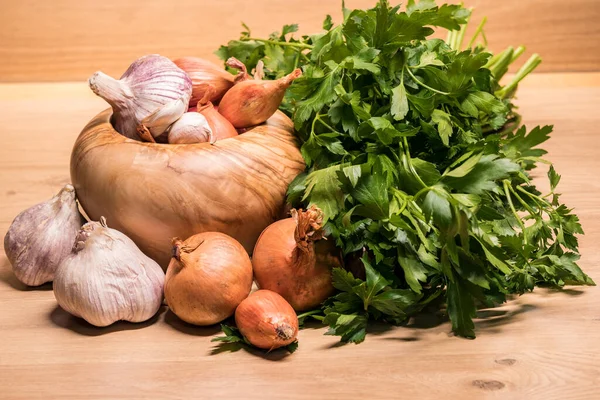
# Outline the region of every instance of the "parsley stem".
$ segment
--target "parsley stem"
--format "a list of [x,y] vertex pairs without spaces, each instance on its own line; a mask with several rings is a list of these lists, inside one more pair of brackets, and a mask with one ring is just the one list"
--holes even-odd
[[304,49],[312,49],[313,47],[314,46],[308,44],[297,42],[289,42],[270,40],[250,37],[243,39],[246,41],[256,41],[275,45],[282,46],[294,47]]
[[510,191],[512,192],[515,197],[531,215],[535,215],[537,214],[516,192],[512,187],[513,186],[509,186]]
[[525,233],[525,226],[522,220],[518,214],[515,208],[511,198],[511,192],[509,188],[509,185],[507,180],[503,180],[503,185],[508,204],[512,211],[517,221],[521,228],[523,235],[523,239],[525,246],[527,243],[527,239]]
[[305,318],[309,316],[311,316],[322,313],[322,310],[320,309],[316,309],[314,310],[308,311],[297,315],[297,317],[298,319]]
[[492,65],[489,68],[491,72],[495,79],[499,81],[505,74],[508,70],[509,65],[512,61],[514,50],[512,45],[503,52],[501,57]]
[[[467,46],[467,48],[472,48],[475,43],[475,42],[478,37],[483,31],[484,26],[487,22],[487,16],[484,16],[482,20],[476,29]],[[487,42],[486,45],[487,47]]]
[[[470,18],[472,14],[470,13],[468,17],[466,19],[464,24],[460,26],[456,39],[456,41],[454,49],[460,52],[464,39],[464,38],[468,24],[469,24]],[[472,12],[473,8],[469,8],[469,11]]]
[[414,168],[411,162],[411,158],[409,148],[407,137],[403,137],[403,163],[406,170],[414,175],[423,188],[427,188],[429,187],[421,178]]
[[551,204],[546,200],[534,194],[527,191],[520,186],[517,186],[516,189],[526,194],[533,199],[541,202],[545,205],[547,206],[551,206]]
[[484,66],[484,68],[490,69],[491,70],[494,65],[498,63],[501,58],[505,57],[506,53],[512,50],[514,54],[514,50],[511,45],[509,47],[502,51],[492,56]]
[[409,196],[407,194],[400,190],[396,188],[392,188],[394,195],[394,196],[397,200],[402,202],[402,205],[397,213],[398,215],[402,215],[402,214],[408,205],[409,201]]
[[511,64],[512,63],[521,56],[524,52],[526,48],[527,47],[520,45],[522,46],[516,47],[518,48],[514,50],[513,56],[511,60]]
[[485,46],[487,49],[488,44],[488,41],[484,31],[482,29],[481,34],[484,44],[484,48]]
[[517,72],[511,82],[494,93],[500,98],[503,99],[512,95],[516,89],[520,81],[522,80],[536,68],[541,62],[541,57],[537,54],[533,54],[528,60]]
[[427,186],[418,191],[413,197],[414,200],[416,200],[425,193],[432,189],[431,187]]
[[415,75],[411,72],[410,68],[404,68],[416,83],[429,90],[435,93],[448,96],[451,93],[444,92],[433,88],[429,86],[417,79]]
[[341,133],[335,129],[325,122],[321,117],[322,116],[327,115],[325,114],[317,114],[315,118],[317,120],[323,125],[329,129],[333,132],[337,133]]
[[457,32],[456,30],[449,30],[446,37],[445,41],[448,46],[452,48],[452,44],[454,40],[454,38]]

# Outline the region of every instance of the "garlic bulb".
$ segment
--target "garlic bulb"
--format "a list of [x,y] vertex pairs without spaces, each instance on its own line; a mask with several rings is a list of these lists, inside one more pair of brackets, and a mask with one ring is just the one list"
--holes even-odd
[[146,321],[156,314],[162,303],[164,280],[165,276],[159,265],[140,251],[132,240],[119,231],[107,227],[103,216],[100,222],[90,222],[84,225],[78,233],[71,252],[62,262],[57,269],[54,282],[54,294],[59,305],[68,312],[87,321],[91,324],[100,327],[109,325],[120,320],[135,322]]
[[4,246],[5,252],[13,268],[15,276],[23,283],[30,286],[37,286],[54,280],[55,271],[59,264],[70,252],[77,233],[84,221],[78,210],[73,186],[68,183],[58,194],[48,201],[36,205],[20,213],[12,223],[4,239]]
[[113,110],[113,123],[116,130],[123,135],[130,138],[139,140],[138,131],[143,132],[148,131],[153,137],[157,137],[166,131],[169,126],[183,115],[187,110],[192,91],[192,83],[188,75],[167,58],[156,54],[142,57],[131,64],[119,81],[99,71],[90,77],[89,85],[93,92],[108,102]]
[[197,112],[186,112],[169,128],[168,135],[168,143],[173,144],[183,144],[207,142],[213,143],[214,139],[212,131],[205,116]]

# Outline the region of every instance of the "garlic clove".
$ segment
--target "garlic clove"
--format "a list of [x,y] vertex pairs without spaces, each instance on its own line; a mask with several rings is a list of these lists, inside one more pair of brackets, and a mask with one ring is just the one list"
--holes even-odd
[[38,286],[53,280],[59,263],[69,254],[75,238],[84,220],[79,212],[76,200],[74,187],[68,183],[61,191],[50,200],[36,205],[20,213],[12,223],[4,239],[4,246],[5,252],[12,266],[15,276],[23,283],[30,286]]
[[163,133],[186,112],[188,107],[186,102],[181,99],[179,99],[170,103],[166,104],[155,112],[149,115],[140,122],[149,130],[153,137],[156,137]]
[[91,324],[100,327],[107,326],[117,321],[143,322],[154,316],[162,304],[164,280],[165,276],[159,265],[140,251],[131,239],[119,231],[107,227],[103,217],[100,222],[90,222],[84,225],[78,233],[71,252],[61,263],[56,271],[54,286],[54,295],[59,305],[66,311],[87,321]]
[[201,114],[197,112],[187,112],[170,127],[168,133],[168,143],[173,144],[186,144],[207,142],[214,143],[214,136],[206,118]]

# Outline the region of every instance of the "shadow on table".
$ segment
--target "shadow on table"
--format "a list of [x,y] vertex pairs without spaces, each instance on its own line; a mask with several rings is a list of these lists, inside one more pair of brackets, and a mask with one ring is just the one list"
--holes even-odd
[[17,279],[12,270],[10,263],[5,255],[0,260],[0,282],[17,290],[22,291],[45,291],[52,290],[52,283],[48,283],[35,287],[30,287],[24,284]]
[[219,324],[208,326],[198,326],[187,323],[180,319],[169,309],[166,312],[164,320],[167,324],[176,330],[186,334],[205,337],[209,336],[213,336],[221,331],[220,325]]
[[262,350],[257,348],[251,347],[245,344],[231,343],[217,343],[211,350],[209,354],[214,356],[223,353],[236,352],[242,350],[256,357],[264,359],[268,361],[279,361],[284,359],[291,355],[289,351],[284,348],[281,348],[270,351]]
[[[388,341],[411,342],[419,341],[423,339],[423,333],[441,326],[449,322],[449,316],[444,312],[440,311],[422,312],[414,316],[406,323],[397,327],[389,324],[378,322],[374,323],[370,322],[367,331],[366,341],[371,337],[385,334],[394,329],[398,335],[391,336],[387,336],[381,339]],[[484,309],[477,310],[477,317],[475,320],[476,334],[492,334],[501,332],[501,327],[515,321],[523,314],[537,309],[536,305],[528,304],[510,303],[500,308]],[[340,347],[350,344],[343,342],[336,342],[336,343],[325,345],[322,349],[331,349]],[[451,329],[448,323],[447,329],[448,335],[452,336]]]
[[125,321],[119,321],[106,327],[97,327],[90,324],[83,319],[74,316],[70,314],[57,305],[49,315],[51,322],[58,326],[72,331],[79,334],[89,336],[98,336],[120,331],[141,329],[149,326],[155,323],[159,319],[161,314],[165,312],[166,308],[165,305],[161,307],[155,316],[146,321],[138,323],[133,323]]
[[487,333],[498,333],[500,332],[499,328],[505,325],[513,322],[523,314],[537,309],[537,306],[530,304],[515,304],[513,305],[506,306],[500,309],[485,309],[477,311],[477,319],[475,320],[476,330],[483,331]]
[[543,290],[538,289],[535,293],[538,293],[545,297],[546,296],[553,296],[557,294],[565,294],[571,296],[580,296],[586,293],[586,289],[585,291],[582,286],[581,288],[574,287],[564,288],[548,287]]

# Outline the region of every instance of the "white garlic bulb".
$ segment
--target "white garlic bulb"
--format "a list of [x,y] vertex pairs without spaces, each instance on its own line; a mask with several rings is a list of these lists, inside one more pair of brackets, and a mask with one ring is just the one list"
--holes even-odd
[[186,112],[168,129],[168,143],[173,144],[186,144],[208,142],[214,143],[212,131],[205,116],[197,112]]
[[4,239],[4,246],[5,252],[12,266],[15,276],[26,285],[35,286],[50,282],[54,279],[55,271],[59,264],[70,252],[76,236],[84,221],[78,209],[73,185],[67,184],[58,194],[48,201],[36,205],[20,213],[12,223]]
[[119,320],[134,322],[146,321],[156,314],[162,303],[165,274],[159,265],[140,251],[131,239],[119,231],[107,227],[103,217],[100,222],[89,222],[82,227],[78,234],[71,253],[63,261],[57,269],[53,286],[55,298],[60,306],[68,312],[87,321],[91,324],[100,327],[107,326]]
[[113,123],[116,130],[124,136],[134,139],[139,140],[140,136],[139,132],[149,132],[154,139],[164,133],[170,125],[182,116],[187,110],[192,91],[192,82],[188,75],[170,60],[157,54],[142,57],[132,63],[119,81],[99,71],[89,78],[89,85],[93,92],[108,102],[113,110]]

